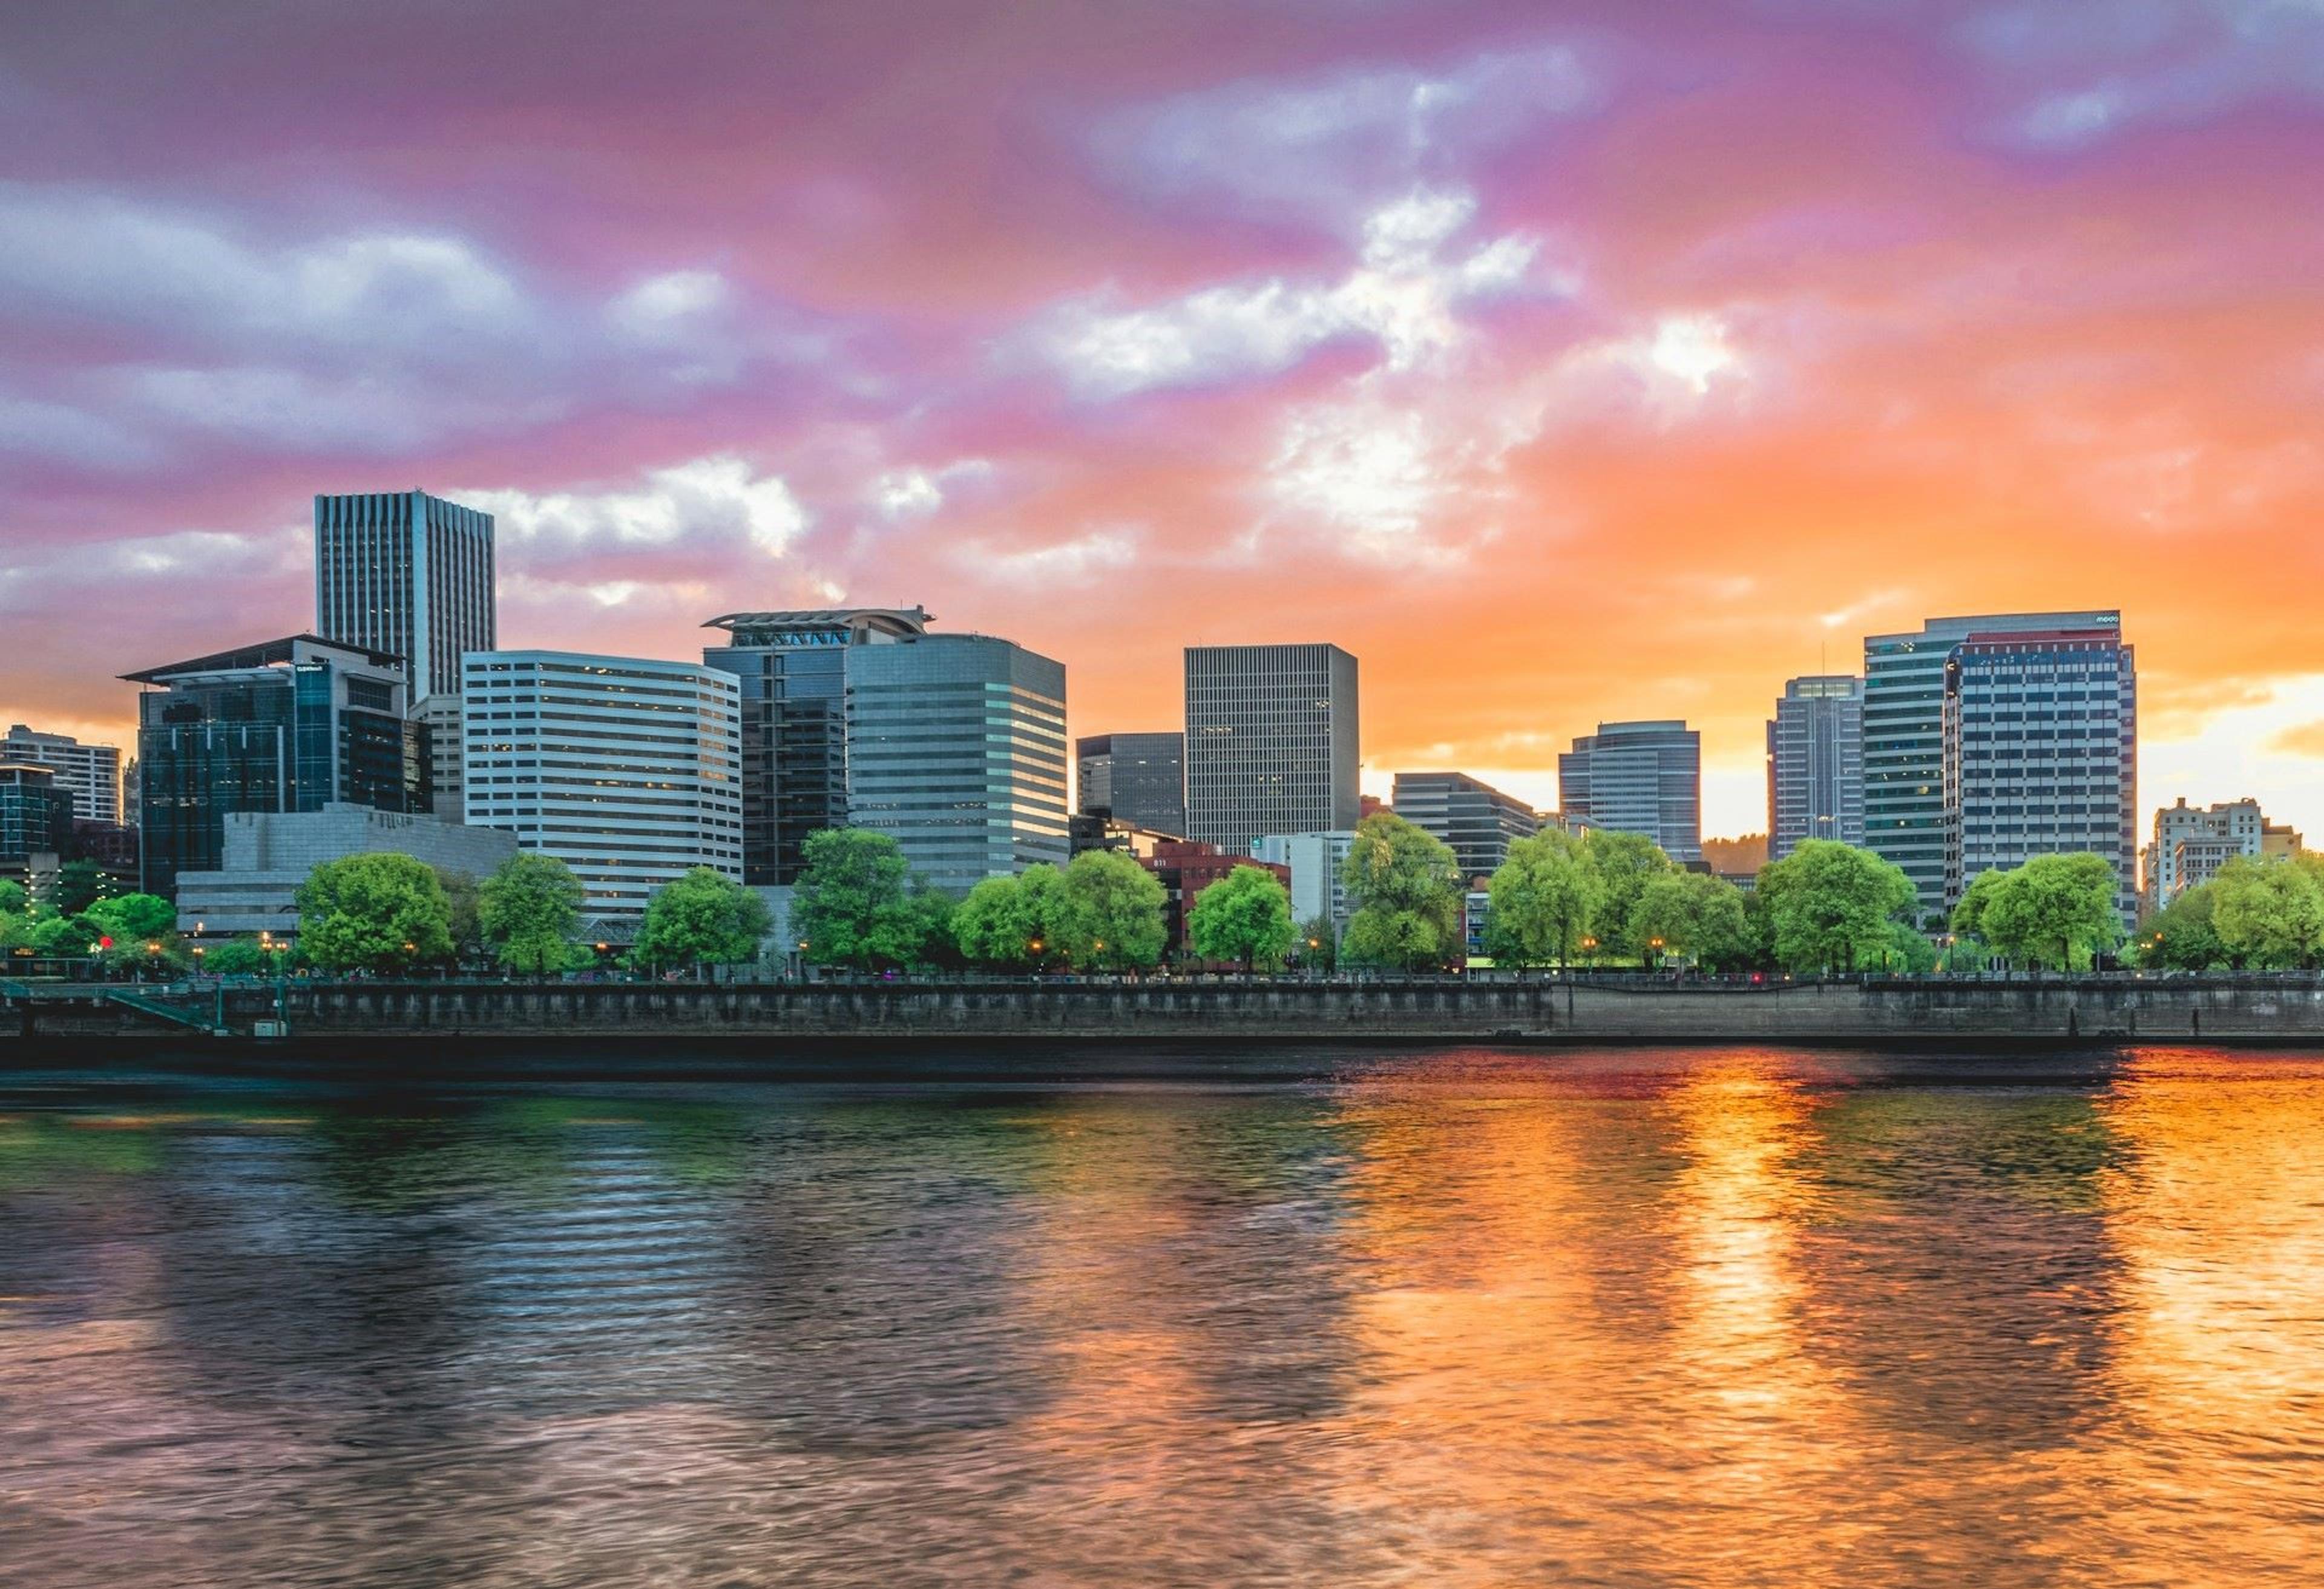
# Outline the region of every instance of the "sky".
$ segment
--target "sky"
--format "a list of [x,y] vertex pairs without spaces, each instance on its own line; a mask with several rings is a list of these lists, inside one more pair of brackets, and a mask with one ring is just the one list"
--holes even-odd
[[1683,717],[1703,732],[1706,831],[1764,830],[1763,724],[1787,675],[1860,667],[1862,638],[1954,612],[2119,606],[2141,669],[2144,804],[2258,794],[2271,815],[2324,834],[2324,636],[2312,611],[2324,541],[2324,0],[1231,1],[944,3],[117,4],[9,5],[0,29],[0,720],[125,741],[134,703],[116,674],[310,626],[312,494],[422,487],[497,514],[503,644],[692,657],[705,620],[737,609],[925,603],[943,628],[1002,634],[1066,662],[1074,733],[1176,727],[1184,644],[1333,639],[1360,657],[1367,788],[1404,769],[1458,767],[1552,805],[1556,750],[1604,719]]

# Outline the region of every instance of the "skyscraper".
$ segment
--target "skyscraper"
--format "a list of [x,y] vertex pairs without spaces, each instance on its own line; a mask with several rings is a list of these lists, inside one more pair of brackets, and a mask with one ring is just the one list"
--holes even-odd
[[728,632],[727,644],[705,648],[704,663],[736,675],[740,685],[744,881],[754,886],[783,886],[797,881],[805,841],[815,831],[848,824],[848,765],[845,700],[847,659],[854,648],[889,644],[926,633],[930,615],[918,608],[732,612],[704,625]]
[[1181,732],[1149,732],[1088,736],[1076,740],[1076,809],[1081,814],[1106,816],[1132,827],[1185,837],[1186,826],[1185,738]]
[[0,868],[21,869],[35,854],[67,854],[71,841],[74,805],[71,792],[60,785],[55,768],[46,764],[14,761],[0,757]]
[[1070,858],[1065,666],[1005,639],[980,635],[909,634],[885,644],[851,647],[844,665],[850,825],[886,832],[898,842],[915,871],[957,895],[987,877],[1014,873],[1038,862],[1063,865]]
[[1463,879],[1491,875],[1508,858],[1510,842],[1537,833],[1541,819],[1529,804],[1465,774],[1455,772],[1398,773],[1395,776],[1392,805],[1396,814],[1452,847]]
[[1267,834],[1351,830],[1360,821],[1358,659],[1334,645],[1315,643],[1188,648],[1185,653],[1187,820],[1190,839],[1246,855],[1252,840]]
[[1943,721],[1946,905],[1957,902],[1969,880],[1987,870],[2012,868],[2038,855],[2089,851],[2104,856],[2116,868],[2119,907],[2127,918],[2135,912],[2136,809],[2136,689],[2134,649],[2121,640],[2117,621],[2102,626],[2044,630],[1973,631],[1956,643],[1947,665]]
[[121,755],[116,746],[82,742],[71,736],[36,731],[23,724],[14,724],[0,742],[0,762],[44,764],[55,771],[55,786],[69,794],[76,819],[116,824],[122,821]]
[[1782,859],[1805,840],[1820,838],[1861,847],[1865,839],[1863,760],[1863,682],[1855,676],[1819,675],[1790,679],[1766,728],[1768,799],[1768,859]]
[[457,822],[462,809],[461,658],[466,651],[492,649],[497,639],[493,516],[416,491],[318,496],[314,500],[317,629],[323,638],[394,655],[404,661],[410,686],[410,710],[423,724],[438,816]]
[[1943,909],[1948,842],[1944,813],[1944,717],[1947,666],[1953,648],[1972,633],[2120,628],[2119,611],[2112,610],[1940,618],[1925,621],[1921,630],[1866,638],[1863,749],[1865,845],[1903,868],[1914,886],[1925,912]]
[[304,634],[122,675],[149,688],[140,698],[138,759],[143,887],[151,893],[171,895],[179,870],[216,870],[221,863],[224,819],[229,813],[320,811],[327,803],[344,802],[396,813],[425,810],[429,796],[419,728],[410,720],[401,658]]
[[465,660],[466,822],[513,832],[520,847],[564,859],[582,882],[588,930],[627,941],[655,890],[694,867],[706,867],[741,881],[742,871],[739,691],[730,673],[680,662],[536,650],[470,652]]
[[1578,737],[1558,760],[1562,813],[1567,823],[1644,834],[1653,839],[1672,859],[1683,863],[1702,861],[1700,736],[1679,720],[1601,723],[1594,735]]

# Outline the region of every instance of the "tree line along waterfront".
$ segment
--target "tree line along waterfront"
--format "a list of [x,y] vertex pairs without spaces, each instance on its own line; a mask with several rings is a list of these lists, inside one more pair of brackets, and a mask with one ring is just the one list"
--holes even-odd
[[[914,874],[894,840],[866,829],[829,829],[812,835],[785,923],[754,891],[706,867],[684,873],[655,892],[631,943],[586,939],[582,884],[555,856],[523,850],[481,879],[438,869],[403,853],[364,853],[316,865],[299,893],[299,933],[193,944],[178,935],[173,907],[155,896],[66,889],[38,906],[14,883],[0,883],[0,951],[16,967],[106,977],[492,973],[536,979],[581,973],[733,977],[821,970],[860,973],[1141,974],[1165,968],[1274,972],[1443,973],[1470,965],[1466,887],[1448,846],[1392,813],[1374,813],[1360,822],[1340,874],[1351,909],[1342,930],[1327,917],[1297,922],[1278,877],[1260,865],[1238,866],[1183,904],[1183,948],[1173,957],[1168,893],[1132,856],[1103,850],[980,882],[958,898]],[[1485,886],[1484,962],[1501,969],[1696,970],[1715,973],[1959,973],[2006,969],[2069,971],[2124,966],[2185,970],[2311,969],[2324,963],[2324,856],[2237,860],[2126,932],[2113,868],[2097,854],[2046,855],[1973,878],[1948,920],[1921,919],[1910,878],[1869,850],[1812,840],[1759,870],[1752,888],[1680,866],[1644,835],[1594,829],[1517,840]]]

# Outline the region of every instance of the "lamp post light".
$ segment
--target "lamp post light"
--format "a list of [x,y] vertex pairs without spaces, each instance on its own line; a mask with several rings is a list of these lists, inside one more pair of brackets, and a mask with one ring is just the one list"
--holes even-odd
[[1594,969],[1594,958],[1599,941],[1593,936],[1584,936],[1580,942],[1591,969]]

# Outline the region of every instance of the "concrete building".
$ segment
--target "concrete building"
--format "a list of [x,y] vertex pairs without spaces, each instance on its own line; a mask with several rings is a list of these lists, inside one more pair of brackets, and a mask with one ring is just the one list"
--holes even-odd
[[425,812],[429,802],[419,727],[409,720],[405,677],[400,657],[301,634],[123,675],[142,686],[138,749],[141,866],[144,889],[170,896],[180,870],[216,870],[221,862],[225,819],[236,812],[315,812],[337,802],[401,813]]
[[1948,844],[1944,785],[1946,673],[1953,648],[1970,634],[2120,629],[2118,611],[2082,611],[1929,619],[1919,630],[1866,638],[1863,730],[1865,845],[1900,867],[1914,883],[1925,913],[1945,908]]
[[1064,666],[1005,639],[978,635],[909,634],[890,642],[849,648],[845,697],[850,824],[891,835],[917,872],[957,896],[988,877],[1012,874],[1041,861],[1062,866],[1070,857],[1065,672]]
[[[2142,891],[2146,909],[2162,910],[2187,890],[2211,879],[2227,860],[2238,857],[2259,859],[2266,855],[2271,830],[2255,798],[2217,804],[2206,808],[2191,807],[2182,796],[2172,806],[2158,808],[2153,814],[2151,840],[2142,854]],[[2276,833],[2289,834],[2289,829],[2273,828]]]
[[1947,852],[1944,900],[1949,909],[1973,878],[1987,870],[2013,868],[2035,856],[2088,851],[2102,855],[2115,867],[2126,920],[2136,912],[2136,679],[2134,651],[2111,625],[2070,629],[1972,631],[1954,644],[1947,665],[1943,716],[1943,804]]
[[1174,732],[1093,735],[1076,739],[1076,810],[1083,813],[1111,818],[1140,829],[1185,837],[1186,825],[1185,735]]
[[1507,859],[1511,842],[1537,834],[1542,820],[1528,804],[1465,774],[1455,772],[1398,773],[1395,776],[1391,805],[1396,814],[1451,847],[1464,880],[1490,876]]
[[1295,923],[1303,926],[1319,917],[1330,919],[1336,933],[1343,932],[1354,910],[1345,888],[1342,871],[1355,836],[1352,830],[1284,835],[1265,835],[1252,841],[1250,858],[1285,871]]
[[1600,724],[1595,735],[1576,737],[1571,750],[1559,757],[1560,800],[1565,823],[1647,835],[1674,860],[1685,865],[1702,861],[1700,736],[1680,721],[1662,720]]
[[60,855],[68,852],[72,840],[74,795],[60,783],[55,768],[44,764],[0,760],[0,872],[22,874],[35,855]]
[[704,627],[726,631],[726,643],[704,648],[704,663],[735,675],[741,690],[744,876],[753,886],[788,886],[798,880],[805,841],[815,831],[848,825],[849,811],[846,694],[848,658],[862,648],[889,645],[926,633],[931,618],[923,608],[739,611],[711,620]]
[[1243,855],[1253,840],[1266,834],[1351,830],[1360,819],[1357,658],[1334,645],[1316,644],[1191,647],[1185,652],[1186,817],[1189,838]]
[[1861,847],[1865,841],[1863,758],[1863,681],[1854,676],[1821,675],[1789,679],[1766,729],[1769,859],[1782,859],[1808,839],[1828,840]]
[[516,839],[507,831],[446,823],[429,815],[388,813],[353,804],[331,804],[316,812],[230,813],[224,821],[221,863],[217,869],[179,873],[177,896],[180,931],[209,938],[271,932],[279,937],[295,935],[298,928],[297,893],[317,865],[365,853],[403,853],[438,868],[482,879],[519,850]]
[[585,887],[585,932],[628,942],[652,894],[690,868],[704,867],[742,880],[739,692],[732,674],[679,662],[537,650],[470,652],[465,661],[466,822],[513,833],[521,848],[557,856],[571,868]]
[[69,795],[77,820],[116,825],[122,822],[121,751],[112,745],[85,743],[70,736],[37,731],[23,724],[14,724],[0,742],[0,762],[44,765],[54,770],[56,785]]

